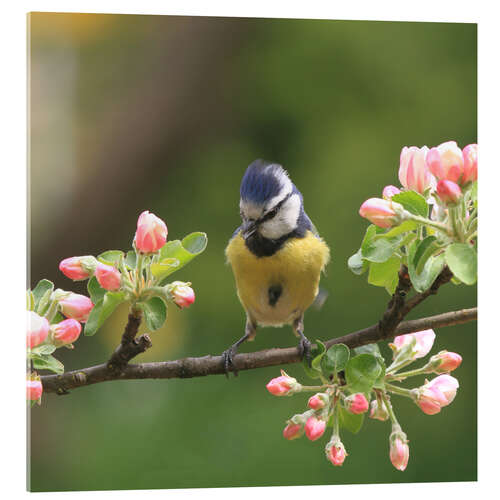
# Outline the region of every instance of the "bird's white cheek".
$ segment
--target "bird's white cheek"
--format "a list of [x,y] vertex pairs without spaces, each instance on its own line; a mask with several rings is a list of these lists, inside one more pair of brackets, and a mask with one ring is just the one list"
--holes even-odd
[[290,197],[284,204],[277,215],[272,219],[260,225],[259,230],[260,233],[263,237],[271,239],[277,239],[293,231],[297,226],[297,222],[300,212],[301,202],[299,196],[295,194]]

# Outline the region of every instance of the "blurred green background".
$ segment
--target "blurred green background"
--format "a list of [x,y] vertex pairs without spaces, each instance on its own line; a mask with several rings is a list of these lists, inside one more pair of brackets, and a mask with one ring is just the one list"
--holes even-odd
[[[365,276],[355,276],[346,267],[346,259],[357,250],[367,224],[358,214],[359,205],[368,197],[379,196],[385,184],[397,184],[399,153],[403,145],[435,145],[453,138],[461,147],[476,141],[477,29],[473,24],[331,21],[34,13],[29,16],[31,286],[45,276],[62,288],[85,292],[82,283],[72,283],[58,271],[59,260],[72,255],[97,254],[107,249],[130,249],[138,214],[147,209],[166,220],[171,240],[197,230],[208,232],[209,244],[204,254],[174,276],[193,283],[197,297],[194,306],[181,312],[169,307],[168,326],[153,334],[154,347],[136,361],[170,359],[220,353],[243,334],[244,315],[235,293],[232,273],[224,261],[224,248],[238,222],[239,182],[246,166],[259,156],[283,164],[304,195],[307,212],[332,248],[333,260],[321,285],[331,293],[323,309],[306,313],[306,334],[312,339],[329,339],[377,322],[389,298],[385,290],[368,285]],[[313,443],[304,438],[289,443],[280,436],[286,419],[305,408],[307,396],[277,399],[268,394],[264,384],[279,373],[279,367],[242,372],[237,379],[213,376],[188,380],[109,382],[75,390],[67,396],[44,395],[42,406],[31,410],[30,487],[32,491],[451,481],[476,480],[476,323],[439,329],[433,353],[444,348],[461,353],[465,361],[456,373],[461,385],[454,403],[436,416],[426,416],[408,400],[394,399],[397,412],[411,443],[411,458],[404,474],[393,469],[388,456],[390,424],[368,419],[358,435],[342,435],[349,455],[342,469],[332,467],[323,454],[326,438]],[[68,370],[104,362],[120,338],[128,310],[120,308],[94,338],[80,337],[73,351],[57,351]],[[447,285],[410,315],[418,317],[476,305],[476,288]],[[289,327],[260,330],[256,342],[242,346],[242,352],[297,344]],[[304,379],[300,365],[289,365],[287,372]]]

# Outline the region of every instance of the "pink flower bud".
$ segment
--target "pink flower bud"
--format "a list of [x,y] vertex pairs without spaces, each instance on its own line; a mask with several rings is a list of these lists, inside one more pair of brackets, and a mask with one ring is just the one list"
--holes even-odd
[[174,303],[181,308],[185,308],[190,306],[195,300],[195,294],[193,289],[185,283],[180,281],[176,281],[171,284],[171,292]]
[[436,192],[439,197],[445,204],[450,205],[456,205],[462,196],[462,192],[458,184],[452,181],[446,180],[439,180],[436,188]]
[[42,395],[43,389],[43,388],[42,384],[40,380],[32,380],[28,379],[26,382],[27,394],[27,399],[32,401],[36,401],[40,399]]
[[360,393],[356,393],[349,396],[345,399],[345,406],[347,410],[354,414],[360,414],[365,412],[369,409],[369,404],[364,394]]
[[448,180],[458,183],[464,172],[464,160],[462,152],[455,141],[449,141],[429,150],[426,157],[426,162],[433,175],[439,180]]
[[478,176],[477,150],[477,144],[471,144],[466,146],[463,150],[464,166],[464,171],[462,179],[461,184],[464,185],[470,182],[477,180]]
[[423,194],[425,190],[432,186],[433,179],[425,160],[427,154],[429,150],[426,146],[419,148],[415,146],[407,147],[406,146],[402,149],[400,157],[399,178],[402,185],[406,188],[417,192]]
[[95,274],[97,280],[100,286],[106,290],[114,291],[119,289],[121,285],[121,275],[119,271],[113,266],[107,265],[99,262],[96,267]]
[[345,448],[342,442],[338,438],[332,442],[328,443],[325,449],[326,455],[328,460],[335,466],[342,466],[345,459],[347,455]]
[[76,320],[83,323],[87,321],[89,315],[94,305],[91,300],[87,297],[79,294],[71,293],[68,297],[61,299],[59,302],[63,314],[68,317]]
[[373,419],[377,419],[381,421],[386,421],[389,417],[387,409],[383,401],[379,401],[376,399],[370,403],[370,412],[369,417]]
[[431,357],[429,362],[433,367],[433,371],[436,373],[446,373],[450,372],[454,370],[459,367],[462,361],[462,357],[458,354],[453,352],[441,351],[441,352]]
[[392,185],[387,185],[389,186],[385,186],[383,190],[382,195],[384,199],[389,200],[395,195],[401,193],[400,189]]
[[440,375],[420,388],[415,390],[416,396],[416,403],[425,414],[432,415],[440,412],[441,408],[448,405],[454,400],[459,384],[455,378],[449,375]]
[[301,386],[297,382],[295,378],[289,376],[282,370],[282,376],[272,379],[266,386],[266,387],[270,393],[276,396],[282,396],[289,395],[293,393],[295,388],[295,393]]
[[309,440],[314,441],[320,438],[323,434],[326,428],[326,421],[319,419],[315,416],[310,416],[305,425],[305,431],[306,435]]
[[393,208],[392,202],[378,198],[370,198],[361,205],[359,212],[360,215],[379,227],[386,228],[392,227],[392,226],[397,224],[398,218]]
[[27,347],[31,348],[35,347],[40,344],[46,339],[49,332],[49,328],[50,326],[48,320],[44,317],[43,317],[32,311],[29,310],[27,320]]
[[303,426],[299,424],[296,424],[290,423],[284,428],[283,433],[283,437],[288,440],[291,440],[299,438],[303,433]]
[[53,332],[55,344],[59,347],[59,346],[71,344],[77,340],[81,332],[81,324],[77,320],[73,319],[66,319],[53,326]]
[[431,349],[435,338],[434,330],[430,329],[414,333],[402,335],[395,337],[394,341],[391,345],[396,355],[405,347],[411,344],[415,340],[416,344],[410,356],[414,359],[425,357]]
[[143,253],[154,253],[161,249],[166,243],[168,231],[165,222],[153,214],[148,211],[144,211],[140,215],[138,219],[136,232],[134,241],[137,249]]
[[390,459],[393,465],[397,470],[404,471],[407,466],[409,458],[409,447],[407,443],[406,435],[400,431],[396,431],[391,434],[390,439]]
[[328,396],[322,393],[318,393],[308,399],[308,407],[314,410],[318,410],[324,407],[325,407],[326,404],[328,400]]
[[96,259],[92,256],[79,256],[67,258],[61,261],[59,265],[59,268],[62,273],[69,278],[76,281],[79,280],[83,280],[89,278],[95,266]]

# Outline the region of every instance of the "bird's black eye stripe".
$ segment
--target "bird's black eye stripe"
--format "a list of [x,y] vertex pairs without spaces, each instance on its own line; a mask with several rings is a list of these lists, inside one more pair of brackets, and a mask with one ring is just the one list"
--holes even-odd
[[268,212],[262,217],[260,218],[259,222],[264,222],[273,218],[277,213],[283,204],[289,199],[292,194],[293,193],[289,193],[285,198],[278,203],[273,209]]

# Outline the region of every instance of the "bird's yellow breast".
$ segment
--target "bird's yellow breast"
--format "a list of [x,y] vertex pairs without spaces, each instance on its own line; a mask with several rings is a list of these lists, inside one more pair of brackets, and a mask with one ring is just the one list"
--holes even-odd
[[[324,241],[308,231],[304,238],[290,238],[277,252],[270,256],[256,257],[247,247],[240,233],[231,240],[226,249],[227,260],[231,265],[235,278],[238,295],[243,306],[251,318],[261,325],[278,326],[291,323],[297,318],[301,316],[312,303],[317,295],[320,276],[329,260],[330,253],[328,247]],[[281,287],[281,293],[275,304],[271,305],[269,297],[269,287]]]

